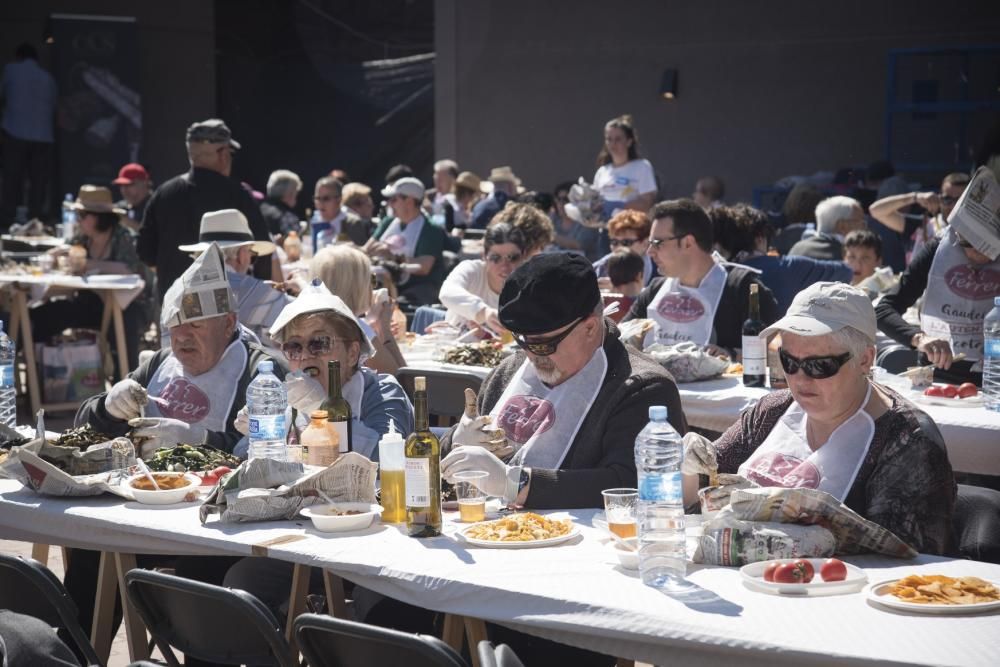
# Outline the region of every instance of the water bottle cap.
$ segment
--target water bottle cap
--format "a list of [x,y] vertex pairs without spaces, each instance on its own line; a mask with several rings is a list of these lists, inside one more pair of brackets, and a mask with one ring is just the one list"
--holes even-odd
[[668,413],[666,406],[660,405],[654,405],[649,407],[648,412],[649,421],[655,421],[660,422],[667,421]]
[[268,360],[264,360],[259,362],[257,366],[257,370],[258,374],[263,373],[272,373],[274,368],[273,361]]
[[994,299],[994,305],[1000,307],[1000,296],[995,296]]

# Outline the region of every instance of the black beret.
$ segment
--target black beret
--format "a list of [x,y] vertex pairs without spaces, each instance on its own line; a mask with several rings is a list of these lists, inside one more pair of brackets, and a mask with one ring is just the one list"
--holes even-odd
[[523,264],[512,273],[505,283],[499,299],[499,318],[502,324],[511,331],[523,335],[536,335],[550,332],[567,325],[584,316],[591,314],[601,298],[596,275],[590,262],[580,254],[560,252],[538,255]]

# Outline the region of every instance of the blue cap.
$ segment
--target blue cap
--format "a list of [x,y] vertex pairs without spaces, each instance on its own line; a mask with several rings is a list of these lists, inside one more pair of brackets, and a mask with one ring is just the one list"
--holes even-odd
[[272,373],[274,368],[273,361],[269,360],[261,360],[257,366],[257,370],[258,374],[263,373]]
[[668,413],[667,407],[662,405],[651,405],[648,410],[648,416],[651,421],[662,422],[667,421]]

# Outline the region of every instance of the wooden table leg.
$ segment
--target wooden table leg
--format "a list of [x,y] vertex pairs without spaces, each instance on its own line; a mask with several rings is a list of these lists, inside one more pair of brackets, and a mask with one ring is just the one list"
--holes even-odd
[[25,361],[30,405],[30,411],[32,420],[41,406],[40,388],[35,356],[34,345],[27,305],[26,296],[22,290],[15,288],[13,292],[13,308],[19,313],[18,318],[20,323],[21,335],[18,343],[23,351]]
[[469,617],[464,617],[464,625],[473,667],[481,667],[478,651],[478,646],[481,641],[488,640],[487,632],[485,622],[481,619]]
[[465,629],[464,624],[464,617],[453,614],[446,614],[444,618],[442,640],[461,655]]
[[130,661],[135,661],[149,659],[148,641],[146,628],[140,616],[128,601],[124,577],[127,572],[137,567],[135,555],[128,553],[114,553],[117,572],[118,584],[129,651]]
[[324,569],[323,576],[328,608],[330,615],[342,619],[349,620],[343,583],[342,578],[334,574],[328,570]]
[[35,560],[47,566],[49,556],[50,546],[47,544],[34,543],[32,547],[31,557]]
[[96,595],[94,605],[93,624],[91,630],[91,641],[99,658],[106,664],[110,655],[113,638],[112,631],[114,612],[114,604],[117,585],[116,566],[114,557],[111,552],[101,552],[98,574]]
[[306,598],[308,594],[311,567],[296,563],[294,568],[288,607],[286,627],[286,637],[294,655],[298,652],[294,634],[294,622],[297,616],[305,612],[306,606]]

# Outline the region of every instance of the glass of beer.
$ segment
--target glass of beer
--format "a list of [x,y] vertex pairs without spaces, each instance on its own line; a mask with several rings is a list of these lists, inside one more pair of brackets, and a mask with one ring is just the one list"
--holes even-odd
[[637,533],[636,514],[636,505],[638,497],[638,490],[634,488],[616,488],[602,491],[605,505],[605,513],[609,531],[624,539],[636,537]]
[[466,523],[472,523],[485,520],[485,510],[486,494],[481,488],[488,474],[484,471],[473,470],[460,472],[454,475],[453,480],[455,484],[460,515],[459,520]]

